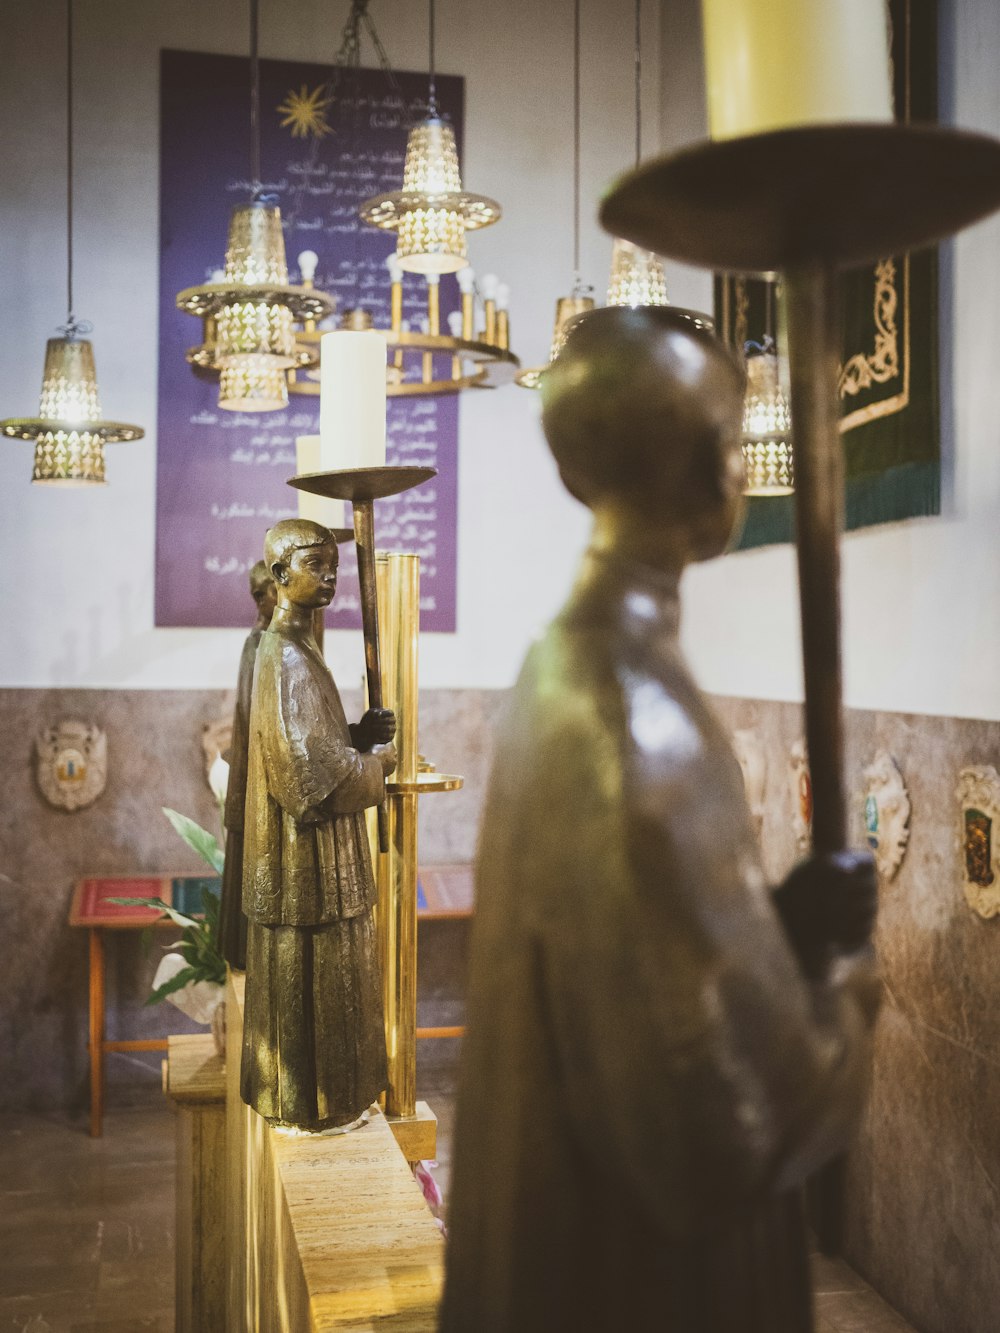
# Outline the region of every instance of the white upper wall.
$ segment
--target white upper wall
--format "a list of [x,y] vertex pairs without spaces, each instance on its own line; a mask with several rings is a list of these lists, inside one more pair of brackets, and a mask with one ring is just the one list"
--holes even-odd
[[[156,0],[78,0],[76,28],[76,308],[92,322],[103,410],[115,419],[144,423],[147,441],[108,449],[109,487],[88,493],[30,486],[31,446],[12,442],[0,446],[0,546],[8,572],[5,636],[0,637],[0,686],[228,687],[233,684],[242,631],[153,629],[157,345],[156,303],[175,296],[158,290],[158,60],[161,47],[243,53],[247,42],[246,0]],[[465,181],[502,201],[505,218],[470,241],[470,258],[479,273],[497,271],[512,287],[512,342],[525,365],[547,357],[555,301],[572,280],[572,0],[437,0],[438,69],[466,75]],[[538,425],[538,395],[513,386],[461,399],[458,633],[422,639],[421,681],[427,687],[506,687],[513,679],[528,642],[563,599],[587,531],[586,515],[560,486]],[[0,323],[0,417],[35,413],[45,344],[65,315],[63,0],[36,0],[4,11],[4,76],[0,83],[0,284],[6,316]],[[583,0],[583,273],[604,298],[611,244],[596,225],[596,201],[609,179],[632,163],[632,0]],[[348,10],[347,0],[261,0],[261,52],[264,57],[315,60],[333,57]],[[372,12],[394,66],[425,68],[427,5],[374,0]],[[644,16],[645,141],[648,152],[657,149],[659,20],[656,3],[647,0]],[[328,633],[328,656],[343,682],[361,677],[360,635]]]
[[[1000,217],[966,231],[942,249],[941,332],[943,499],[941,516],[887,525],[848,535],[843,544],[843,620],[846,702],[853,707],[989,719],[1000,719],[1000,373],[997,368],[1000,321]],[[730,555],[689,572],[684,583],[684,639],[689,660],[702,687],[726,695],[794,700],[802,697],[796,579],[791,546]],[[992,0],[940,0],[941,121],[1000,135],[1000,5]],[[666,149],[705,134],[698,0],[663,0],[661,36],[662,113],[661,142]],[[671,293],[676,301],[698,304],[712,300],[708,278],[688,271],[678,274]]]
[[[99,494],[59,493],[29,486],[30,445],[0,446],[0,542],[8,572],[7,635],[0,637],[0,686],[229,687],[242,632],[152,629],[153,580],[156,318],[158,255],[158,51],[165,46],[239,53],[246,48],[244,0],[77,1],[77,308],[92,321],[103,402],[109,416],[146,423],[147,442],[109,451],[110,486]],[[1000,719],[1000,391],[995,332],[1000,316],[1000,219],[970,229],[942,252],[943,515],[850,534],[844,542],[844,629],[848,704],[859,707]],[[527,364],[546,356],[554,299],[569,285],[571,258],[571,0],[438,0],[439,67],[467,76],[466,180],[505,204],[503,222],[470,241],[477,271],[496,270],[512,285],[513,345]],[[461,402],[458,634],[423,637],[422,684],[431,687],[510,685],[528,642],[564,597],[587,530],[586,515],[562,492],[540,433],[537,395],[510,387]],[[4,10],[5,74],[0,83],[1,289],[7,316],[0,324],[0,416],[35,411],[45,340],[64,316],[64,111],[52,67],[64,37],[62,0],[39,0]],[[783,699],[802,697],[793,552],[787,547],[733,555],[690,572],[684,586],[685,647],[701,685],[717,693]],[[602,297],[611,247],[594,222],[598,194],[632,154],[631,0],[584,0],[584,273]],[[665,148],[704,135],[698,0],[646,0],[646,149]],[[1000,134],[1000,7],[990,0],[941,0],[942,119]],[[336,49],[346,7],[310,0],[263,0],[262,54],[316,60]],[[425,63],[425,5],[374,0],[373,11],[393,62],[403,69]],[[707,308],[711,298],[708,275],[670,266],[671,296],[677,304]],[[330,634],[329,657],[343,681],[361,675],[358,635]]]

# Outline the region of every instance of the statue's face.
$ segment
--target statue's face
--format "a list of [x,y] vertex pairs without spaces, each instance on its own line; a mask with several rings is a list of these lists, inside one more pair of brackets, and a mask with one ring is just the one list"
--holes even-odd
[[252,585],[251,592],[261,618],[269,620],[275,608],[277,594],[276,585],[271,577],[256,582]]
[[332,541],[323,545],[296,549],[282,568],[279,580],[288,600],[297,605],[313,609],[327,606],[332,602],[336,590],[339,556],[336,543]]

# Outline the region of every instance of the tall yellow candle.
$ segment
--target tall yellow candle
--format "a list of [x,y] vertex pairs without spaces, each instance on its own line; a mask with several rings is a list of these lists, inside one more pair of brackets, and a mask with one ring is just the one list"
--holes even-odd
[[358,331],[339,330],[322,336],[320,347],[320,430],[322,470],[356,469],[386,465],[386,339],[374,330]]
[[[310,520],[329,528],[343,528],[348,526],[345,520],[345,501],[323,497],[298,490],[298,517]],[[320,440],[319,434],[296,437],[296,469],[298,474],[312,473],[322,471]]]
[[851,121],[887,121],[892,115],[886,0],[702,0],[706,77],[710,132],[713,138],[726,138],[805,124]]

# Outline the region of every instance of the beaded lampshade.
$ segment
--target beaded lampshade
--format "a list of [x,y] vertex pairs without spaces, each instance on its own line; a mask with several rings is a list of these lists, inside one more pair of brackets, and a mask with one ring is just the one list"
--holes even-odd
[[230,411],[261,412],[282,409],[288,402],[286,370],[310,362],[297,346],[294,327],[296,320],[322,320],[333,310],[334,299],[308,285],[290,286],[279,206],[259,199],[235,207],[230,220],[225,265],[220,281],[182,291],[177,298],[178,307],[203,319],[206,342],[188,353],[188,359],[196,368],[220,372],[219,407]]
[[0,430],[7,437],[33,441],[36,446],[32,482],[70,486],[105,484],[105,444],[142,439],[145,432],[141,427],[102,420],[92,345],[88,340],[69,337],[48,339],[38,419],[10,419],[0,423]]
[[642,306],[661,306],[669,304],[667,297],[665,277],[662,263],[658,256],[617,237],[614,242],[611,270],[607,299],[607,305],[626,306],[634,308]]
[[791,418],[787,396],[782,388],[777,353],[771,348],[747,359],[747,385],[742,432],[742,446],[746,470],[745,495],[780,495],[794,491],[794,462],[791,439]]
[[438,115],[430,115],[413,126],[408,135],[402,190],[372,198],[362,204],[359,211],[362,220],[381,229],[397,231],[396,259],[403,270],[421,273],[454,273],[467,265],[465,233],[497,222],[502,212],[495,200],[463,191],[453,128]]
[[592,289],[584,288],[578,293],[557,299],[549,361],[546,365],[526,368],[515,376],[515,381],[519,386],[527,388],[539,388],[543,374],[562,349],[568,335],[570,325],[579,317],[595,309],[595,302],[592,296],[583,293]]

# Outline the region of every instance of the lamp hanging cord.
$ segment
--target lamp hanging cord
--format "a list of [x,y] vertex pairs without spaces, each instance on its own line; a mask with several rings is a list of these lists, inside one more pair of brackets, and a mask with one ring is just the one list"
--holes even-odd
[[258,50],[259,30],[259,7],[258,0],[250,0],[250,131],[250,163],[252,199],[257,200],[262,193],[261,168],[260,120],[260,79]]
[[573,244],[574,294],[581,286],[580,261],[580,244],[581,142],[580,67],[581,61],[580,42],[580,0],[574,0],[574,63],[573,70],[574,92],[574,132],[573,187],[574,193]]
[[641,154],[641,0],[636,0],[635,8],[635,144],[636,167],[640,164]]
[[428,112],[431,117],[436,117],[438,113],[436,94],[435,69],[435,0],[429,0],[429,85]]
[[66,0],[67,58],[67,189],[66,193],[67,233],[67,312],[66,331],[68,337],[72,337],[76,324],[73,309],[74,302],[73,295],[73,0]]

